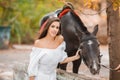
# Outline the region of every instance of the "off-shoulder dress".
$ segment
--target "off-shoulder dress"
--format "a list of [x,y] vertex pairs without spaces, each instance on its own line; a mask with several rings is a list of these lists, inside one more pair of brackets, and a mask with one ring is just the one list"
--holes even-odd
[[35,76],[35,80],[56,80],[56,70],[58,63],[63,61],[67,56],[66,52],[65,51],[65,47],[66,45],[64,41],[55,49],[53,49],[43,48],[33,47],[30,55],[30,61],[28,67],[28,72],[29,76]]

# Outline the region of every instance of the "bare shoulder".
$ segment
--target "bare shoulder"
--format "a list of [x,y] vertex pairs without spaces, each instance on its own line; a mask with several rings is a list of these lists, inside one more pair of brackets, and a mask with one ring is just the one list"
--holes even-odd
[[60,43],[62,43],[64,41],[64,37],[62,35],[58,35],[56,38],[56,40]]
[[42,40],[40,39],[36,40],[35,39],[34,46],[36,47],[40,47]]

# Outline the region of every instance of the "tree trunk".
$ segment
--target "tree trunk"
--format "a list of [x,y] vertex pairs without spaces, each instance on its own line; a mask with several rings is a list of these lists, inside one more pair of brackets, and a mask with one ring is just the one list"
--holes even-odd
[[[117,64],[120,64],[120,22],[119,11],[119,7],[117,10],[113,10],[113,5],[110,4],[112,4],[111,0],[107,0],[107,6],[109,6],[107,10],[107,21],[108,29],[109,43],[109,51],[110,63],[110,67],[112,68],[114,68],[119,65]],[[112,80],[120,80],[120,73],[119,73],[115,71],[110,71],[110,75],[109,79]]]

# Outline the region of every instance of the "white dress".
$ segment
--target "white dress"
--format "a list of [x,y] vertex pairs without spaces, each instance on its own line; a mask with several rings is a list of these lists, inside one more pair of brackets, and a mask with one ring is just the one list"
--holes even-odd
[[43,48],[34,47],[33,46],[32,51],[30,55],[30,62],[28,68],[28,72],[29,76],[35,76],[35,80],[56,80],[56,70],[58,63],[63,61],[67,56],[66,52],[65,51],[64,52],[65,48],[66,45],[64,41],[55,49],[51,49]]

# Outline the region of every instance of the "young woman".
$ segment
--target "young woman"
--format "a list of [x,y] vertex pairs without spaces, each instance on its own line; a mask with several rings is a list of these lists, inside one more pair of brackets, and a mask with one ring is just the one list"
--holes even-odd
[[77,54],[71,57],[67,57],[67,55],[65,51],[64,52],[65,48],[66,44],[65,44],[63,36],[60,33],[60,22],[59,18],[53,17],[54,18],[50,18],[43,23],[40,30],[40,34],[39,39],[35,41],[34,46],[32,49],[32,51],[30,55],[30,62],[28,68],[29,80],[56,80],[56,68],[59,62],[61,64],[66,63],[79,59],[80,57],[78,53],[79,53],[79,49],[76,53]]

